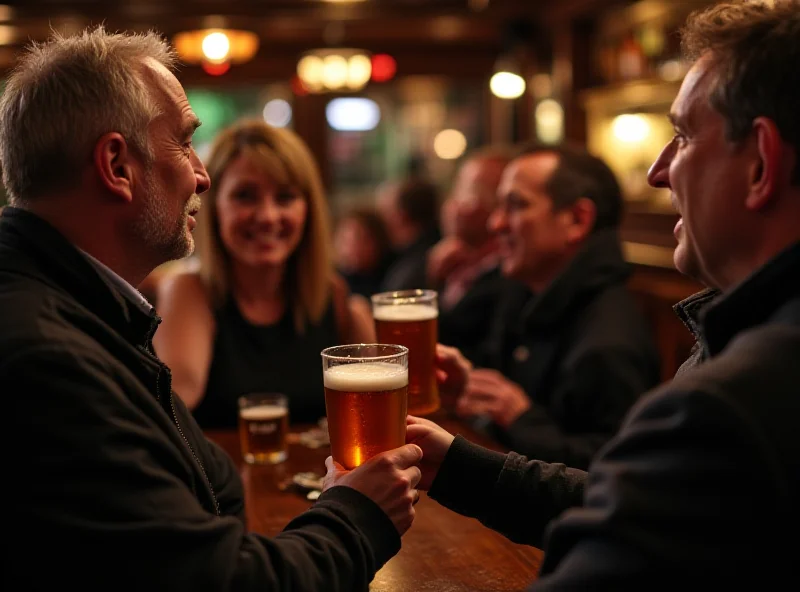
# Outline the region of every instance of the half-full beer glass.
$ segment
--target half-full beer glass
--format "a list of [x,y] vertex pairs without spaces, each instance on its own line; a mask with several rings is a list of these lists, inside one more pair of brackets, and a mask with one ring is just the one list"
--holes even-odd
[[409,363],[408,412],[413,415],[427,415],[439,409],[440,401],[435,372],[435,350],[438,337],[438,315],[437,292],[430,290],[409,290],[405,291],[380,293],[372,296],[372,307],[378,341],[382,343],[390,343],[403,345],[409,349]]
[[357,467],[376,454],[405,445],[406,427],[408,375],[408,349],[398,345],[369,344],[333,346],[322,351],[323,374],[328,427],[333,459],[348,469]]
[[274,464],[282,462],[287,459],[288,445],[287,439],[288,431],[288,400],[284,395],[272,393],[255,393],[239,397],[239,430],[242,454],[245,461],[250,464]]

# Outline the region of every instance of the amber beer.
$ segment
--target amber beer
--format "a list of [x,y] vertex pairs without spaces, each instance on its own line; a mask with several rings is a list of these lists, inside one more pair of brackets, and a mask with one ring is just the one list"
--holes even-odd
[[274,464],[282,462],[287,458],[288,445],[287,438],[289,427],[288,410],[285,398],[251,396],[240,398],[239,421],[239,430],[242,454],[245,461],[250,464]]
[[[393,360],[385,361],[380,357],[349,358],[352,362],[345,361],[337,365],[323,362],[323,375],[328,427],[333,459],[349,469],[357,467],[376,454],[405,445],[406,426],[408,374],[406,348],[399,348],[402,357],[397,363]],[[366,347],[362,346],[343,346],[348,347]]]
[[439,409],[440,401],[435,371],[435,352],[438,335],[438,321],[437,294],[433,291],[415,290],[411,291],[379,294],[372,297],[373,305],[373,313],[378,341],[382,343],[401,344],[409,349],[409,367],[408,412],[413,415],[427,415]]

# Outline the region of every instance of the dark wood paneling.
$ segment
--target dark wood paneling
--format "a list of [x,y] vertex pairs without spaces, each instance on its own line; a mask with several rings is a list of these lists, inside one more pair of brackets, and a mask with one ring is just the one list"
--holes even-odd
[[661,358],[662,380],[670,380],[682,363],[687,359],[694,344],[694,339],[690,332],[677,317],[672,306],[704,288],[701,284],[682,275],[676,270],[643,266],[637,266],[630,280],[629,285],[650,324]]
[[637,210],[635,205],[630,205],[624,216],[621,231],[621,237],[625,241],[673,249],[677,244],[673,231],[679,217],[677,213],[657,211]]

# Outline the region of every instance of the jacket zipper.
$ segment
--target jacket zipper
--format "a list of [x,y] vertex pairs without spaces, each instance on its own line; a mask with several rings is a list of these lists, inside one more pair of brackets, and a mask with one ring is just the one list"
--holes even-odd
[[[217,516],[221,515],[218,501],[213,487],[207,474],[203,464],[196,453],[182,429],[175,409],[171,386],[171,371],[146,348],[143,349],[158,363],[160,370],[156,380],[156,396],[158,401],[161,401],[160,382],[160,372],[165,370],[167,377],[167,382],[170,406],[173,420],[181,436],[201,470],[201,472],[209,488],[214,503],[215,511]],[[150,345],[152,337],[159,323],[155,322],[149,332],[146,342]]]
[[[203,464],[197,455],[181,427],[174,405],[174,401],[171,389],[171,373],[168,368],[162,366],[162,371],[166,371],[167,375],[167,380],[169,387],[169,401],[173,420],[180,434],[195,460],[200,468],[204,478],[209,488],[214,504],[216,515],[220,517],[220,510],[218,501],[214,490]],[[159,382],[157,379],[156,387],[157,395],[160,400],[160,391]]]

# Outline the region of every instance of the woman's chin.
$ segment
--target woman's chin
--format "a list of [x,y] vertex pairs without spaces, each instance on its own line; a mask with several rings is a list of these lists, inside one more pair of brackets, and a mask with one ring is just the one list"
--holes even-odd
[[286,264],[288,257],[286,253],[282,252],[278,252],[264,253],[265,252],[255,253],[250,252],[235,258],[241,263],[249,267],[260,268],[280,267]]

